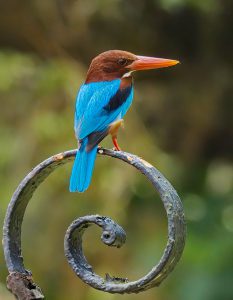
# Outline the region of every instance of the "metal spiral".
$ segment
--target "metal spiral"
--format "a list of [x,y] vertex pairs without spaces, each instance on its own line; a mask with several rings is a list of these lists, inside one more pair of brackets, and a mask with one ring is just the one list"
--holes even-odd
[[[103,228],[103,233],[101,239],[106,245],[120,247],[125,241],[126,235],[123,229],[110,218],[96,215],[81,217],[74,221],[69,227],[66,233],[64,242],[65,250],[65,254],[69,263],[77,275],[86,283],[95,288],[106,292],[115,293],[137,293],[158,285],[162,282],[173,269],[179,260],[182,254],[185,242],[185,225],[183,208],[180,199],[175,190],[172,186],[157,169],[142,159],[132,154],[120,151],[116,151],[99,148],[97,152],[101,155],[105,155],[117,158],[133,166],[146,176],[158,192],[164,205],[167,214],[168,222],[168,238],[166,247],[162,256],[158,264],[153,267],[150,272],[143,277],[135,281],[129,281],[123,278],[113,277],[107,274],[105,279],[94,273],[94,272],[84,256],[82,248],[82,236],[84,232],[91,224],[95,224]],[[3,233],[3,243],[5,258],[9,274],[7,280],[7,286],[18,299],[44,299],[41,289],[33,281],[31,272],[25,269],[21,249],[21,229],[24,215],[27,205],[38,186],[58,167],[74,159],[77,150],[71,150],[53,156],[47,159],[34,168],[23,180],[19,185],[14,194],[9,204],[5,218]]]

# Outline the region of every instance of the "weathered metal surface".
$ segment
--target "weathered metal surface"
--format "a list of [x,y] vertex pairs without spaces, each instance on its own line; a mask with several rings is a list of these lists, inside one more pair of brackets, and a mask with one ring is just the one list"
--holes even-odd
[[39,286],[38,286],[34,283],[31,275],[27,275],[20,273],[16,272],[12,272],[8,275],[7,280],[7,287],[17,298],[18,299],[23,300],[40,299],[44,299],[44,297],[41,290]]
[[[105,279],[95,274],[92,268],[88,263],[82,251],[82,236],[86,228],[93,223],[103,228],[102,240],[106,245],[120,247],[125,241],[125,232],[120,226],[107,217],[97,216],[88,216],[77,219],[70,226],[67,231],[65,238],[65,254],[69,263],[78,276],[85,282],[91,286],[97,289],[112,293],[136,293],[159,285],[173,269],[181,257],[185,242],[185,224],[182,204],[178,195],[172,186],[156,168],[140,158],[132,154],[120,151],[116,151],[99,148],[97,153],[119,159],[133,166],[146,176],[158,192],[164,205],[167,214],[168,222],[168,238],[166,247],[162,256],[158,264],[152,268],[150,272],[140,279],[135,281],[129,281],[123,278],[113,277],[107,274]],[[55,155],[42,162],[29,173],[20,184],[16,190],[9,204],[5,219],[3,231],[3,242],[5,258],[8,270],[10,274],[8,277],[8,288],[20,299],[43,299],[43,295],[38,286],[33,283],[30,272],[24,268],[23,257],[21,251],[21,228],[25,211],[28,203],[37,187],[58,167],[74,159],[77,150],[73,150]],[[24,298],[20,297],[15,288],[15,280],[10,280],[13,274],[21,275],[24,279],[25,292],[28,296]],[[36,296],[29,295],[32,289]]]

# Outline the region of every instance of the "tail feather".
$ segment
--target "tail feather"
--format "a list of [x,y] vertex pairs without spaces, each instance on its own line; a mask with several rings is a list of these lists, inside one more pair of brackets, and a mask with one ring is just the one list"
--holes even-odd
[[94,167],[94,165],[97,153],[97,146],[96,146],[91,150],[87,152],[86,150],[86,146],[88,141],[88,138],[87,138],[83,140],[83,141],[80,148],[77,153],[76,156],[73,167],[70,180],[70,184],[69,188],[70,192],[83,192],[89,187],[91,180]]

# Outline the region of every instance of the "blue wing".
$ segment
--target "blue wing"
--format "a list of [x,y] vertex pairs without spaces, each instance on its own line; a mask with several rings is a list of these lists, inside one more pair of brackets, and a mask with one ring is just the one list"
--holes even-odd
[[106,130],[108,126],[118,118],[122,118],[125,114],[131,104],[133,97],[133,90],[131,87],[127,98],[122,104],[114,107],[109,107],[110,100],[114,98],[119,90],[121,79],[117,79],[112,81],[98,82],[91,83],[82,85],[79,92],[76,103],[75,120],[75,129],[76,135],[78,139],[82,139],[94,132],[98,131],[102,131]]

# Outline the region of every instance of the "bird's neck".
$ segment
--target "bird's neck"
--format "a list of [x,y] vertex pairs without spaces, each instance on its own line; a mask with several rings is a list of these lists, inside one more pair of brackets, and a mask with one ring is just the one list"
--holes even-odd
[[118,78],[117,74],[113,73],[109,73],[99,72],[99,71],[92,68],[88,71],[85,83],[97,82],[106,81],[110,81],[114,80]]
[[118,79],[120,79],[120,89],[123,89],[128,87],[131,86],[133,81],[132,76],[125,77],[119,78],[118,78],[112,74],[109,76],[104,76],[103,74],[99,73],[98,72],[97,76],[91,76],[91,74],[88,74],[86,79],[85,84],[91,83],[94,82],[103,82],[110,81],[108,82]]
[[130,77],[123,77],[121,78],[120,89],[123,89],[128,87],[132,85],[133,80],[132,76],[128,76]]

